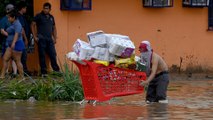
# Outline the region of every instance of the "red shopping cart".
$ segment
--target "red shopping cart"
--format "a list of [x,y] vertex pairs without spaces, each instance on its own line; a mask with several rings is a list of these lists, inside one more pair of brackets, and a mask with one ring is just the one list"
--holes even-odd
[[105,66],[91,61],[83,60],[80,64],[80,62],[73,61],[77,66],[80,72],[80,77],[81,77],[84,94],[85,100],[89,100],[102,101],[110,100],[112,97],[129,95],[134,94],[142,93],[144,89],[143,87],[139,85],[141,80],[145,80],[147,75],[143,72],[128,69],[122,68],[114,67],[114,65]]

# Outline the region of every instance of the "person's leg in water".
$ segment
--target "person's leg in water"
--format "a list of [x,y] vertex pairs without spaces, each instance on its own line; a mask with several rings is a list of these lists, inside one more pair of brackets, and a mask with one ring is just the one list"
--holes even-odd
[[163,103],[168,103],[167,94],[167,90],[169,82],[169,78],[168,74],[163,74],[165,75],[161,75],[159,78],[156,90],[156,95],[158,102]]
[[146,102],[149,103],[156,102],[156,82],[157,81],[153,80],[149,83],[146,95]]

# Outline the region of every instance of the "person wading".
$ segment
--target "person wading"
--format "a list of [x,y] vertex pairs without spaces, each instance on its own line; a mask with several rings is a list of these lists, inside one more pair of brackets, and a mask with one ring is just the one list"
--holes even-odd
[[141,53],[140,58],[140,62],[144,63],[146,66],[146,71],[147,79],[146,81],[142,81],[140,85],[144,86],[148,85],[148,88],[146,96],[146,102],[148,103],[153,102],[168,103],[167,96],[167,89],[169,82],[168,66],[162,58],[161,56],[160,56],[152,50],[151,45],[149,41],[143,41],[140,43],[139,50]]

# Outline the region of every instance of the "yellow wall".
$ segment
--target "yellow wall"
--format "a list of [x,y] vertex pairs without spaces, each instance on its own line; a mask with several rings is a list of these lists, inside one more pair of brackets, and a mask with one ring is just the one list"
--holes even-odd
[[208,8],[186,8],[182,7],[182,0],[174,0],[174,6],[169,8],[143,8],[141,0],[92,0],[92,11],[60,11],[60,0],[35,0],[34,3],[35,9],[35,13],[40,12],[42,8],[44,1],[49,1],[52,5],[52,9],[51,13],[55,16],[56,24],[58,31],[58,40],[56,46],[57,52],[61,63],[63,63],[65,54],[72,50],[72,46],[76,39],[81,38],[87,42],[86,33],[98,30],[102,30],[107,33],[114,33],[128,35],[135,44],[137,55],[139,55],[138,48],[138,44],[143,40],[150,40],[151,43],[155,52],[159,53],[167,62],[170,67],[173,65],[180,65],[180,57],[184,58],[183,59],[183,65],[185,66],[191,63],[196,66],[197,65],[201,65],[208,68],[213,67],[213,57],[211,52],[213,51],[213,32],[207,31],[208,23]]

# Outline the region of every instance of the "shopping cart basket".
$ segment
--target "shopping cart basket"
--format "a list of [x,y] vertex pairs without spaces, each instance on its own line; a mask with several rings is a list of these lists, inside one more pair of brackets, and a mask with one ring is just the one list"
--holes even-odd
[[77,66],[80,72],[80,77],[81,77],[84,94],[85,100],[89,100],[102,101],[110,100],[112,97],[129,95],[134,94],[142,93],[144,89],[143,87],[139,85],[141,81],[146,79],[146,74],[143,72],[128,69],[122,68],[114,67],[114,65],[105,66],[91,61],[84,60],[80,62],[74,61],[73,61]]

